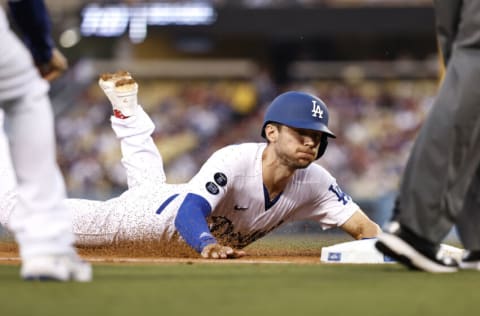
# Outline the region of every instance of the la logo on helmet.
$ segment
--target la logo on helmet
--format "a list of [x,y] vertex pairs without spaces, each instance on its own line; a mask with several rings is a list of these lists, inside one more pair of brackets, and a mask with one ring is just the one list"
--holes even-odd
[[320,104],[317,104],[316,100],[312,100],[313,105],[312,108],[312,116],[314,117],[323,118],[323,110],[321,108]]

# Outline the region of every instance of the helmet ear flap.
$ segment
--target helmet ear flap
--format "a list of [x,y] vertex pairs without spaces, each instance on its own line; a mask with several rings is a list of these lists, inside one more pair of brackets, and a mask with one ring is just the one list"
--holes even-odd
[[318,159],[323,156],[327,148],[328,142],[328,135],[324,133],[325,134],[322,134],[319,147],[318,152],[316,159]]

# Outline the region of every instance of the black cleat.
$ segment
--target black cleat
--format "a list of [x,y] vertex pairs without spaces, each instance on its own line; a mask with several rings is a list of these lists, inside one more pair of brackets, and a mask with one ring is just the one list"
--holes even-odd
[[480,250],[475,250],[477,251],[465,251],[465,254],[462,259],[459,265],[461,269],[472,270],[479,270],[480,272]]
[[432,243],[420,237],[408,229],[393,222],[392,226],[396,226],[391,233],[384,232],[379,235],[378,240],[375,245],[378,250],[384,254],[396,260],[400,263],[414,270],[422,270],[434,273],[449,273],[458,271],[458,263],[452,257],[444,256],[440,250],[440,245]]

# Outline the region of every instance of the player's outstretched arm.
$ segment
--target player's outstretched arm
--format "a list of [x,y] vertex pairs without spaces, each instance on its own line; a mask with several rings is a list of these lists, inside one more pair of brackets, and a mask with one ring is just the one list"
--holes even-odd
[[370,238],[377,237],[381,231],[380,227],[367,216],[362,210],[358,209],[341,227],[342,229],[356,239]]
[[204,247],[201,253],[201,257],[208,259],[219,259],[238,258],[242,257],[246,255],[245,251],[237,250],[230,247],[221,245],[217,243],[213,243],[215,244],[211,244]]
[[212,259],[223,259],[238,258],[244,256],[246,252],[233,249],[233,248],[219,244],[216,239],[209,230],[206,218],[211,212],[211,207],[207,200],[201,196],[190,193],[186,195],[186,196],[178,211],[175,221],[175,227],[186,243],[198,252],[203,258]]

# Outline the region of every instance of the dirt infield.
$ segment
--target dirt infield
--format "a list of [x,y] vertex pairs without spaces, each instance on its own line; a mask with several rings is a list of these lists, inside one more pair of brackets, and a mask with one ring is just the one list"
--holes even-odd
[[[167,244],[159,242],[143,241],[141,242],[126,242],[119,244],[105,246],[89,247],[79,247],[78,250],[82,258],[94,263],[142,264],[147,264],[152,263],[157,264],[182,263],[186,264],[215,262],[216,263],[249,263],[253,264],[270,263],[283,263],[314,264],[319,263],[320,249],[305,249],[302,247],[293,247],[289,246],[281,247],[272,247],[268,245],[259,245],[245,248],[247,255],[243,258],[227,260],[208,260],[200,258],[200,256],[190,248],[183,244]],[[4,241],[0,243],[0,264],[19,264],[18,247],[14,242]]]

